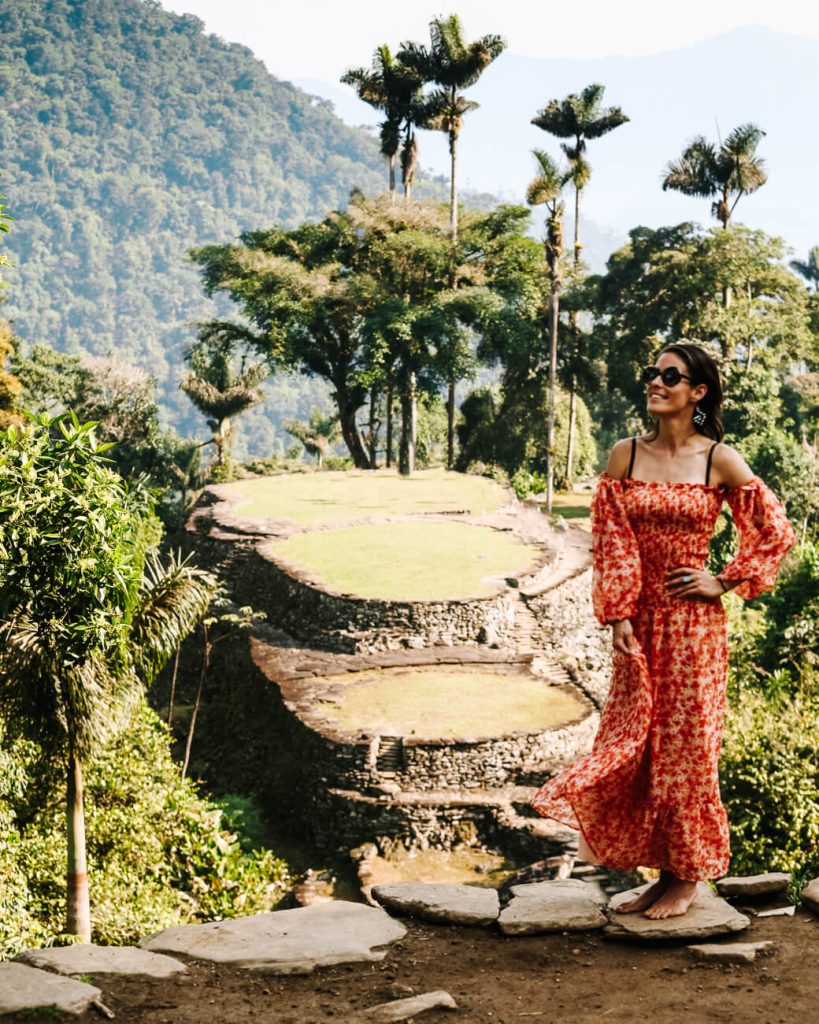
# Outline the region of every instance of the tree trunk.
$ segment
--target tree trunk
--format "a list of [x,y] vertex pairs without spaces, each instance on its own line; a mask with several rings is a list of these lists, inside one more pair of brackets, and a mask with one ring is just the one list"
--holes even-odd
[[458,215],[457,192],[456,174],[457,160],[457,135],[450,132],[449,142],[451,157],[450,211],[450,235],[453,246],[456,244],[458,232]]
[[574,228],[574,263],[576,268],[579,265],[581,257],[581,252],[582,246],[579,239],[579,221],[580,199],[580,189],[575,186],[575,205]]
[[181,643],[177,645],[171,682],[170,687],[167,722],[169,729],[172,725],[175,695],[176,686],[181,647]]
[[415,450],[417,438],[417,400],[416,377],[414,371],[410,376],[409,387],[401,393],[401,407],[402,413],[401,434],[399,450],[399,474],[409,476],[414,472],[415,464]]
[[396,158],[396,154],[392,153],[389,157],[389,189],[391,201],[395,200],[396,184],[395,168]]
[[386,448],[385,459],[387,468],[391,468],[393,464],[393,405],[394,401],[392,380],[387,384],[386,395]]
[[455,409],[455,381],[450,379],[448,389],[447,412],[447,468],[451,470],[454,463],[454,431]]
[[377,456],[378,424],[376,417],[377,395],[377,390],[374,385],[370,390],[370,399],[369,440],[369,457],[371,469],[378,469]]
[[339,423],[343,439],[353,460],[355,468],[362,469],[370,469],[370,462],[361,439],[356,422],[357,408],[353,407],[348,397],[346,385],[335,382],[336,386],[336,399],[339,415]]
[[91,942],[90,909],[87,875],[82,769],[72,741],[69,748],[67,786],[67,914],[66,929],[67,933],[80,936],[84,942]]
[[554,492],[555,440],[555,402],[557,367],[557,354],[559,319],[559,301],[560,283],[557,268],[553,267],[551,271],[550,317],[549,395],[547,433],[547,448],[548,452],[547,473],[547,514],[552,514]]
[[207,674],[210,658],[209,630],[207,625],[203,622],[204,640],[203,658],[191,720],[189,726],[181,775],[182,779],[186,777],[189,764],[193,738],[200,705],[204,682]]
[[574,371],[571,375],[570,388],[570,398],[566,468],[567,485],[570,490],[573,485],[573,456],[574,438],[576,414],[576,377]]

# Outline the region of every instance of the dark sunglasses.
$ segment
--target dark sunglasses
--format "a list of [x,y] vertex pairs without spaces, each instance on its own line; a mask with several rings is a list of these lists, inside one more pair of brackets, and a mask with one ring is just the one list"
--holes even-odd
[[647,384],[653,381],[659,376],[665,386],[672,387],[676,385],[683,379],[690,381],[693,379],[689,376],[682,374],[676,366],[671,366],[667,367],[662,370],[655,366],[646,366],[642,372],[642,383]]

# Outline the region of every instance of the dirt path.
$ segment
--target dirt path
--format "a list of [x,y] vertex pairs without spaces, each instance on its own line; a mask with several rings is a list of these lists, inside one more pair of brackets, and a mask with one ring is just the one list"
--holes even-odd
[[[750,1024],[805,1024],[815,1020],[819,1003],[819,973],[816,968],[819,945],[819,920],[799,909],[795,916],[758,919],[736,941],[771,940],[777,944],[773,954],[743,966],[701,965],[681,946],[644,948],[611,942],[596,932],[509,938],[489,929],[429,924],[405,918],[408,933],[399,945],[391,946],[383,961],[319,968],[310,976],[264,977],[218,966],[194,962],[187,977],[161,981],[130,977],[101,979],[104,1003],[126,1024],[239,1024],[252,1021],[276,1024],[318,1024],[332,1019],[343,1020],[373,1004],[435,989],[446,989],[458,1002],[458,1011],[435,1009],[413,1018],[422,1024],[529,1024],[583,1024],[600,1020],[612,1024],[702,1024],[725,1022]],[[99,1024],[101,1017],[91,1010],[76,1021]]]

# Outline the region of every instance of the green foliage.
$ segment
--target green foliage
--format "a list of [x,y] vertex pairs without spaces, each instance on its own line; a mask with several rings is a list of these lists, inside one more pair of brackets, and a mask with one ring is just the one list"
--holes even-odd
[[770,696],[757,690],[746,688],[735,692],[727,717],[720,768],[722,794],[731,824],[732,874],[751,874],[772,870],[790,871],[803,880],[816,876],[819,871],[819,702],[815,689]]
[[[259,826],[240,802],[226,811],[202,796],[192,782],[183,780],[171,755],[168,728],[142,700],[133,707],[126,729],[89,762],[86,769],[88,855],[94,941],[106,944],[123,944],[172,924],[204,921],[273,909],[292,880],[285,863],[257,845]],[[24,948],[52,943],[62,931],[65,908],[64,883],[64,783],[44,762],[36,744],[12,740],[0,733],[0,955],[12,956]]]

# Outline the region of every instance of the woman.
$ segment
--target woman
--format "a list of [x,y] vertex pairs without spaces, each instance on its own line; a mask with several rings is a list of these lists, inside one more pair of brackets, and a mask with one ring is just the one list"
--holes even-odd
[[[595,615],[602,624],[612,626],[613,666],[611,685],[591,754],[542,785],[530,803],[538,812],[580,830],[579,852],[582,859],[628,872],[640,866],[660,868],[660,877],[644,892],[617,909],[657,919],[685,914],[695,894],[697,881],[723,876],[729,868],[729,827],[719,791],[718,766],[723,731],[728,651],[722,594],[732,589],[747,600],[772,587],[781,561],[795,538],[780,501],[736,451],[722,443],[722,390],[717,366],[705,350],[693,344],[668,345],[644,372],[648,412],[656,421],[653,433],[615,443],[592,501],[593,572],[592,593]],[[710,538],[724,499],[731,508],[739,537],[738,555],[716,577],[704,570]]]

